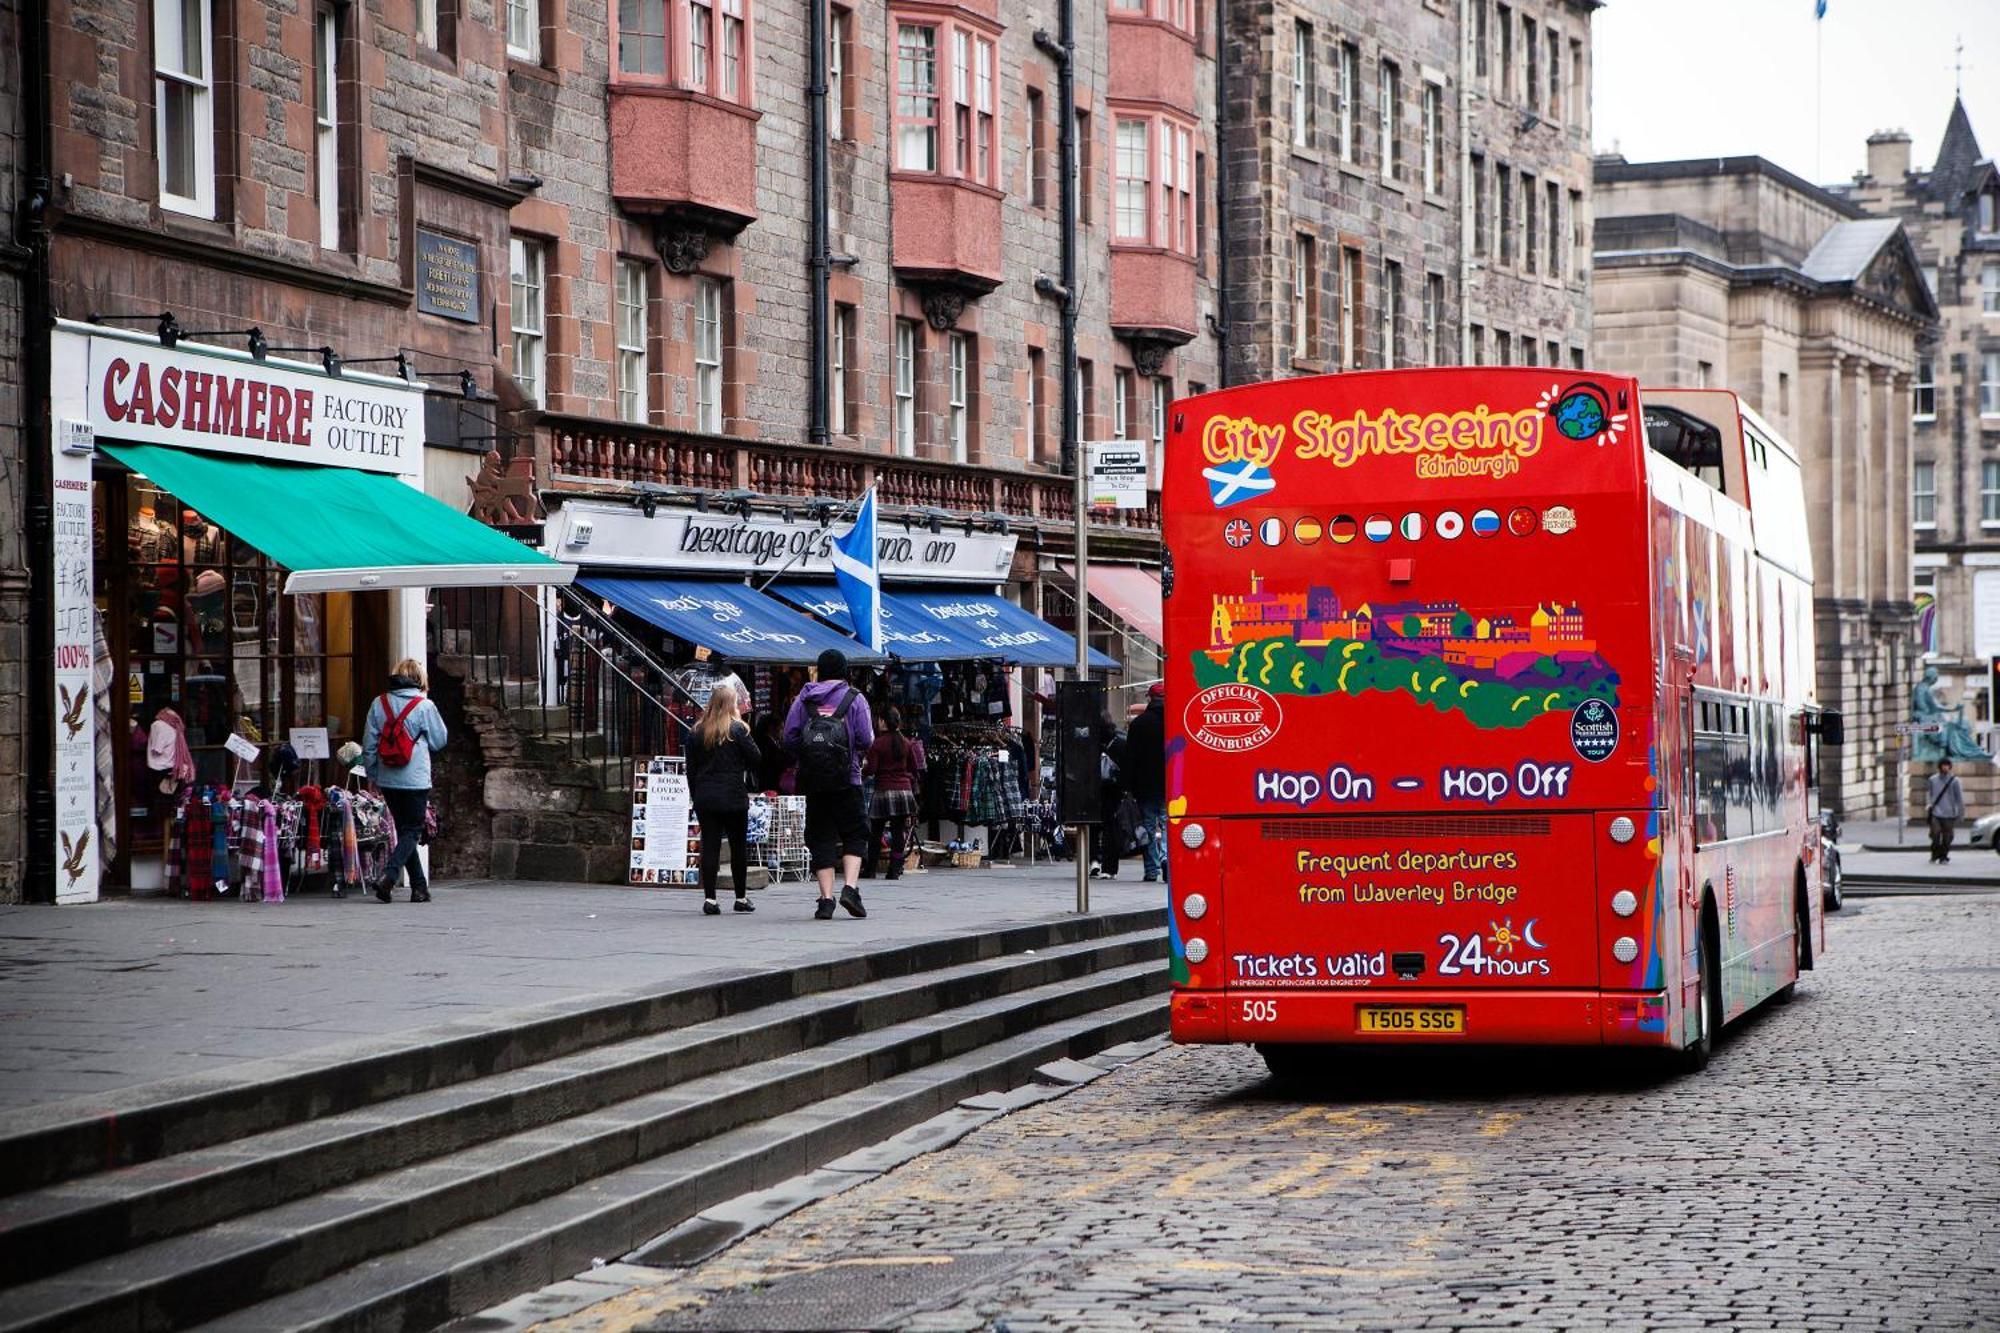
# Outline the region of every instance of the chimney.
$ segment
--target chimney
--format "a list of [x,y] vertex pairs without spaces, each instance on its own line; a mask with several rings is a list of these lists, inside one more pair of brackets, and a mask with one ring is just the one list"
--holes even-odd
[[1900,184],[1909,171],[1911,164],[1911,137],[1905,130],[1878,131],[1867,138],[1867,175],[1879,183]]

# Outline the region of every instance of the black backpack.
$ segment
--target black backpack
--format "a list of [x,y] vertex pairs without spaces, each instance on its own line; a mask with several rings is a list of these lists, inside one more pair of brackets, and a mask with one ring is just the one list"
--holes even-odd
[[849,687],[839,706],[830,713],[822,713],[818,707],[810,708],[801,731],[796,779],[800,792],[833,792],[852,784],[852,745],[845,718],[858,692]]

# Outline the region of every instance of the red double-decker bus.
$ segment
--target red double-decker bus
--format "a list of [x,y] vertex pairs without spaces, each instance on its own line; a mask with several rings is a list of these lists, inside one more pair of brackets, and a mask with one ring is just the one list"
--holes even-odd
[[1793,987],[1825,942],[1808,783],[1816,738],[1837,739],[1837,720],[1814,709],[1812,572],[1801,469],[1786,443],[1727,391],[1642,391],[1629,379],[1549,368],[1457,368],[1290,379],[1207,394],[1172,406],[1164,482],[1174,1036],[1180,1042],[1253,1042],[1281,1074],[1325,1067],[1327,1048],[1381,1043],[1598,1045],[1658,1048],[1698,1067],[1725,1023]]

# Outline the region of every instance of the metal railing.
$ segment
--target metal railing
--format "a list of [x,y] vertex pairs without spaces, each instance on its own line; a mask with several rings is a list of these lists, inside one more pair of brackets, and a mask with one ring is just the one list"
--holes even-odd
[[436,590],[432,600],[432,659],[439,668],[464,677],[469,687],[507,713],[517,734],[540,750],[523,758],[556,757],[590,768],[605,786],[624,786],[636,758],[681,752],[680,728],[665,703],[679,683],[649,650],[573,589],[480,588]]

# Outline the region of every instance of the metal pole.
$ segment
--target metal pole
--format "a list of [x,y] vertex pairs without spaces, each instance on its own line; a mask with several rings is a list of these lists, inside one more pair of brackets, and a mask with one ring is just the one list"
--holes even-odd
[[811,53],[809,62],[810,188],[811,236],[809,258],[811,281],[809,314],[812,355],[808,433],[809,443],[825,446],[831,442],[831,409],[829,283],[831,260],[829,193],[828,94],[829,70],[827,0],[808,0]]

